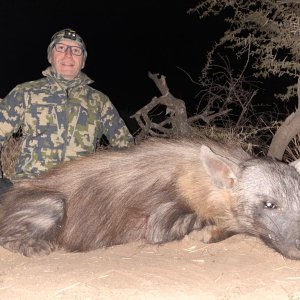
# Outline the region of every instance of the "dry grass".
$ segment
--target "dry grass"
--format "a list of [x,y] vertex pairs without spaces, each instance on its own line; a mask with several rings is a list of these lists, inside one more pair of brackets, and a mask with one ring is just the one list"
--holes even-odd
[[252,155],[257,156],[267,156],[268,148],[272,138],[273,134],[277,128],[276,124],[266,126],[258,127],[252,126],[230,127],[226,128],[213,126],[207,126],[199,127],[199,136],[203,135],[218,141],[224,141],[228,143],[240,145],[243,149]]
[[18,157],[21,149],[21,145],[22,139],[21,137],[16,138],[14,137],[10,137],[4,144],[1,153],[1,166],[4,177],[10,178],[14,173],[17,160]]
[[290,162],[296,160],[300,158],[300,133],[298,133],[290,142],[285,152],[283,157],[283,161],[288,162]]

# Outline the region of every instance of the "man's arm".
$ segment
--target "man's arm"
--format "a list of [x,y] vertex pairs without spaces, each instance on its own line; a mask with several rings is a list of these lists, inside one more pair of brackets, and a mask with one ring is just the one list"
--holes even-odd
[[130,133],[124,121],[120,116],[117,110],[108,98],[107,98],[103,106],[101,120],[103,128],[103,132],[109,142],[111,146],[120,148],[129,146],[129,145],[134,143],[134,138]]
[[18,130],[22,123],[23,107],[23,97],[18,92],[18,88],[14,88],[4,99],[0,99],[0,145],[2,146],[5,139]]

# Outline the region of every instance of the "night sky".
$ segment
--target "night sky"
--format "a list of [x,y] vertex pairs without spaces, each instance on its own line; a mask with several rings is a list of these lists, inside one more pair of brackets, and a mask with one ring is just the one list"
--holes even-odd
[[83,71],[95,81],[92,86],[108,95],[123,117],[127,122],[128,116],[144,106],[155,96],[159,94],[153,82],[146,76],[149,71],[165,75],[171,91],[175,96],[185,100],[190,114],[194,112],[197,102],[195,96],[199,89],[180,68],[184,69],[188,73],[196,80],[200,74],[205,58],[206,53],[218,33],[218,29],[214,29],[214,20],[200,21],[197,15],[186,14],[188,9],[195,6],[198,1],[186,0],[172,0],[168,1],[160,0],[106,1],[95,0],[71,1],[56,0],[46,1],[39,0],[32,1],[1,0],[0,4],[1,56],[2,63],[0,93],[2,99],[16,84],[41,78],[41,73],[48,65],[46,57],[46,51],[52,35],[59,30],[69,27],[77,31],[83,38],[87,46],[88,55],[86,67]]

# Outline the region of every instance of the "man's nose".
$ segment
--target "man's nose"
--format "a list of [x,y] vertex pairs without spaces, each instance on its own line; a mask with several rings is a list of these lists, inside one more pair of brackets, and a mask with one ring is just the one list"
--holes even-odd
[[65,52],[65,55],[68,56],[72,56],[72,54],[71,47],[68,47]]

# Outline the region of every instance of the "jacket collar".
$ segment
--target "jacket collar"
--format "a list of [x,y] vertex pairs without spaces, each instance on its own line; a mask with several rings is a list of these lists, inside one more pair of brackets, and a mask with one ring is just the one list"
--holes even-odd
[[66,80],[60,76],[60,75],[53,71],[52,67],[51,66],[42,72],[43,75],[49,79],[51,83],[57,83],[63,90],[71,89],[78,86],[87,85],[93,83],[93,80],[88,77],[85,73],[81,72],[80,72],[74,80]]

